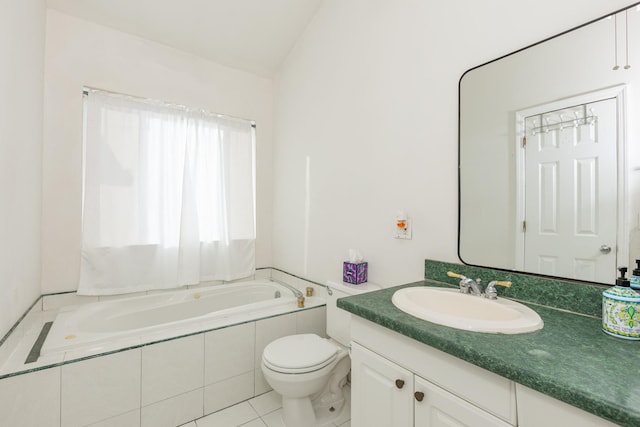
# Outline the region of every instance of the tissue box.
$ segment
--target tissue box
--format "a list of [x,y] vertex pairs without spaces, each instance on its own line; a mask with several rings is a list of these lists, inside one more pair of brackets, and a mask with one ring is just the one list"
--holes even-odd
[[359,284],[367,282],[368,270],[368,262],[353,263],[346,261],[343,264],[343,281],[347,283],[354,284]]

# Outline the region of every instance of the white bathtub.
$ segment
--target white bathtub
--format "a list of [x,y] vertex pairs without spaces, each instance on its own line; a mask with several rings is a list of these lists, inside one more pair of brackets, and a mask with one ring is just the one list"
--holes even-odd
[[[266,279],[228,284],[105,301],[65,308],[60,310],[41,349],[41,355],[72,351],[95,353],[133,346],[272,316],[296,310],[297,302],[294,292],[278,283]],[[316,305],[322,301],[308,301],[312,305]]]

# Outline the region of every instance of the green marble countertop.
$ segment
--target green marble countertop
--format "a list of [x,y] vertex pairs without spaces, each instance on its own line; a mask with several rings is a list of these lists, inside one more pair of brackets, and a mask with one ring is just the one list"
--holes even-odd
[[445,284],[422,281],[410,284],[339,299],[337,306],[354,314],[538,391],[618,424],[626,426],[640,426],[640,358],[640,342],[628,341],[612,337],[602,332],[600,319],[536,305],[526,304],[540,315],[544,322],[544,329],[534,332],[514,335],[488,334],[458,330],[418,319],[399,310],[391,302],[392,294],[401,287],[414,286],[446,286]]

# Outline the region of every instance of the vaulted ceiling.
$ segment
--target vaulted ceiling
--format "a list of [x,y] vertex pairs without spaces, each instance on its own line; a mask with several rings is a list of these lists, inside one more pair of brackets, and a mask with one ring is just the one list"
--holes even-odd
[[266,77],[272,77],[313,16],[322,0],[103,0],[47,0],[48,7],[55,10],[182,50],[206,58],[223,65],[243,70]]

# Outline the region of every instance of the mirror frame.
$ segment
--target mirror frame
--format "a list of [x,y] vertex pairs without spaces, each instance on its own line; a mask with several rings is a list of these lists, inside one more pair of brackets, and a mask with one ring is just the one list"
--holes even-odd
[[536,42],[466,70],[461,76],[458,82],[458,169],[457,173],[458,181],[458,193],[457,197],[458,205],[457,250],[457,254],[458,258],[463,264],[474,267],[487,268],[498,271],[503,271],[509,273],[515,273],[559,280],[581,284],[612,285],[599,282],[592,282],[571,278],[557,276],[553,276],[517,270],[515,269],[508,269],[490,266],[473,264],[465,262],[461,255],[461,215],[462,211],[461,198],[461,103],[462,95],[461,93],[462,81],[467,74],[477,69],[501,60],[521,52],[590,25],[608,17],[640,5],[640,0],[625,7],[614,10],[606,14]]

